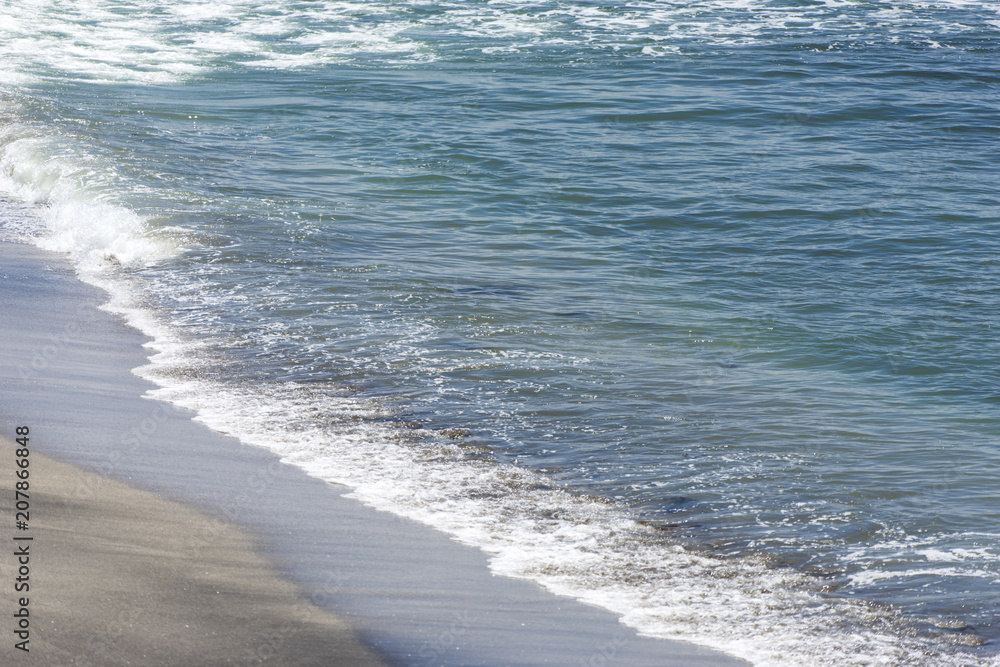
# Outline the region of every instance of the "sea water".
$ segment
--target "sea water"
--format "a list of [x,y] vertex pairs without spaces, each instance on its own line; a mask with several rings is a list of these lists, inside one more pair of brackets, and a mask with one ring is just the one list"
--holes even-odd
[[320,478],[349,485],[364,503],[429,524],[489,553],[494,570],[609,609],[645,634],[689,640],[767,665],[1000,665],[1000,319],[1000,5],[984,0],[467,1],[463,2],[36,0],[4,3],[0,13],[0,179],[7,206],[29,207],[32,216],[9,216],[2,233],[70,254],[82,279],[109,290],[110,307],[152,337],[150,364],[136,371],[159,384],[154,396],[195,410],[204,424],[275,452]]

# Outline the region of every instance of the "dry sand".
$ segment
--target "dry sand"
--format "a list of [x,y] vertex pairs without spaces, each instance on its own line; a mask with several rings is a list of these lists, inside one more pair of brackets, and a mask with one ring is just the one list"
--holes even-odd
[[[9,592],[3,596],[3,644],[0,659],[2,665],[88,665],[101,666],[134,665],[372,665],[383,664],[372,651],[358,641],[346,621],[309,603],[258,554],[249,535],[235,527],[161,497],[32,452],[30,456],[29,530],[14,528],[14,442],[0,438],[0,450],[5,461],[2,492],[8,546],[0,560],[0,585]],[[29,628],[28,654],[15,648],[19,595],[28,598]],[[29,546],[29,592],[13,594],[18,565],[15,550]],[[13,537],[34,538],[15,542]]]

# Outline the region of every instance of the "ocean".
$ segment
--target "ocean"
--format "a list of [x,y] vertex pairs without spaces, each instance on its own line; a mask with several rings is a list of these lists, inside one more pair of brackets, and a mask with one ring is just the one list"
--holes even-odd
[[199,420],[327,481],[348,485],[369,506],[426,523],[490,555],[492,570],[613,611],[643,634],[695,642],[765,665],[1000,665],[1000,297],[1000,4],[985,0],[418,1],[144,0],[4,1],[0,15],[0,183],[1,235],[69,254],[81,279],[108,291],[110,309],[151,337],[149,364],[134,371],[161,387],[150,396],[196,411]]

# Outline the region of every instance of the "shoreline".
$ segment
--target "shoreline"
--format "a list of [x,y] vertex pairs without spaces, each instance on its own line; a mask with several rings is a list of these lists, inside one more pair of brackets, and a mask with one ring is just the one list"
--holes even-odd
[[[317,607],[345,618],[365,644],[393,665],[586,664],[732,666],[748,663],[694,644],[644,637],[619,623],[616,614],[546,592],[534,583],[490,574],[487,555],[430,528],[341,497],[349,490],[308,476],[302,469],[280,463],[279,456],[212,431],[192,419],[193,413],[142,396],[156,386],[135,376],[130,370],[146,363],[145,336],[97,307],[107,300],[103,292],[79,281],[64,257],[23,244],[0,242],[0,337],[0,413],[3,435],[13,436],[15,425],[29,425],[35,451],[188,506],[251,534],[261,553]],[[194,549],[214,542],[216,529],[207,526],[190,536]]]

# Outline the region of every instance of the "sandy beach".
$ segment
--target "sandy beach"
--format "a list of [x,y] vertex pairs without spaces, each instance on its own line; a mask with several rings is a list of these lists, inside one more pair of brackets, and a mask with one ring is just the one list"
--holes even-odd
[[997,193],[1000,0],[522,2],[403,0],[36,0],[4,3],[0,21],[0,496],[0,665],[386,664],[407,667],[738,667],[1000,667],[1000,197]]
[[[27,609],[27,640],[4,641],[3,665],[249,665],[266,663],[288,665],[384,665],[353,633],[345,621],[309,602],[257,552],[252,537],[233,526],[147,492],[32,452],[30,459],[30,528],[17,534],[16,546],[28,554],[21,559],[30,568],[24,593],[4,597],[4,618],[10,620],[23,609]],[[16,559],[9,553],[1,561],[4,582],[16,579]],[[14,507],[13,475],[5,475],[2,492],[4,507]],[[18,446],[10,440],[0,438],[0,446],[9,458]],[[210,533],[214,538],[193,549],[192,536]]]
[[[146,361],[145,337],[99,307],[106,294],[78,281],[63,257],[21,244],[3,242],[0,246],[0,433],[13,439],[17,425],[30,427],[33,533],[39,536],[31,573],[39,582],[30,602],[31,656],[15,650],[13,627],[4,628],[3,664],[181,665],[248,664],[375,664],[378,659],[397,665],[525,665],[736,666],[745,662],[691,644],[639,636],[610,612],[550,594],[534,583],[492,575],[486,554],[421,525],[342,497],[350,490],[318,480],[267,451],[248,446],[193,421],[191,413],[143,396],[154,386],[130,372]],[[14,626],[13,555],[2,558],[4,619]],[[9,508],[15,457],[3,443],[4,505]],[[15,535],[13,511],[7,510],[7,545]]]

